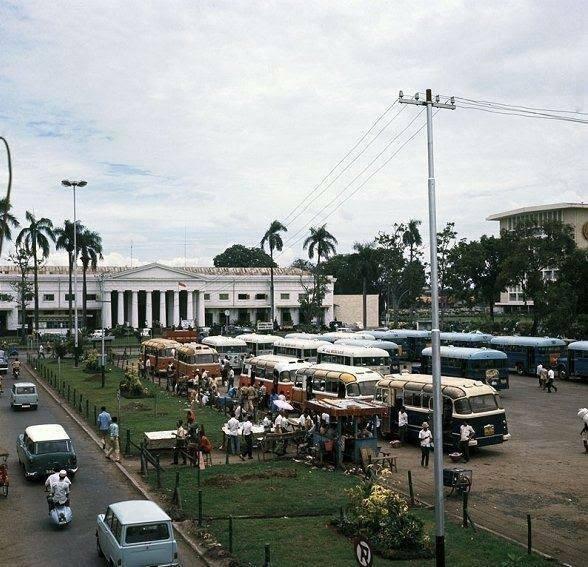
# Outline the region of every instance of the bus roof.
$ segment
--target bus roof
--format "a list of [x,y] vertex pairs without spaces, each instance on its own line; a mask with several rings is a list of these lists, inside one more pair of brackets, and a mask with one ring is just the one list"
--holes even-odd
[[264,344],[272,344],[276,341],[281,339],[281,337],[273,335],[268,334],[268,335],[259,334],[255,333],[245,334],[237,335],[237,338],[241,339],[247,343]]
[[366,367],[357,367],[331,363],[322,363],[318,364],[314,364],[300,370],[306,374],[310,374],[325,377],[334,375],[346,382],[359,381],[357,382],[378,380],[381,379],[381,374]]
[[269,365],[276,365],[281,363],[288,364],[292,364],[298,362],[304,362],[284,355],[265,354],[250,358],[245,360],[246,364]]
[[[452,346],[441,346],[440,348],[442,357],[450,357],[462,359],[507,359],[507,355],[503,352],[498,350],[485,348],[456,347]],[[428,347],[422,350],[422,355],[428,357],[432,356],[432,347]]]
[[274,347],[298,348],[301,349],[315,349],[322,345],[326,345],[330,344],[328,341],[311,339],[293,338],[290,339],[286,338],[285,339],[281,339],[274,342]]
[[176,351],[187,355],[198,354],[217,354],[217,351],[209,346],[204,344],[194,343],[185,343],[178,347]]
[[[441,385],[442,393],[453,399],[469,396],[488,394],[495,394],[496,390],[490,386],[480,381],[463,378],[453,377],[441,376]],[[391,374],[386,376],[376,384],[379,387],[404,388],[415,391],[424,390],[428,392],[432,392],[432,376],[421,374]]]
[[320,335],[320,338],[330,342],[334,342],[339,339],[343,339],[350,338],[359,339],[374,340],[375,338],[374,334],[363,332],[356,332],[358,333],[348,332],[336,331],[334,332],[330,332]]
[[360,346],[370,348],[393,349],[399,350],[399,345],[391,341],[387,341],[375,339],[376,340],[355,339],[349,338],[351,339],[339,339],[333,344],[337,345],[341,345]]
[[573,342],[568,345],[568,349],[583,351],[588,351],[588,341],[576,341],[574,342]]
[[330,354],[346,356],[363,357],[375,357],[373,356],[389,357],[389,353],[383,349],[370,347],[348,345],[342,344],[327,344],[319,347],[317,351],[321,354]]
[[431,338],[431,332],[425,330],[403,329],[392,329],[387,331],[379,333],[379,338],[383,339],[406,338]]
[[178,348],[182,344],[174,340],[162,338],[153,338],[155,339],[150,339],[143,342],[141,346],[144,346],[161,349],[170,348]]
[[493,335],[485,333],[477,332],[440,332],[440,340],[453,340],[463,342],[477,342],[482,341],[489,342],[493,337]]
[[219,346],[246,346],[246,342],[240,338],[232,337],[218,335],[216,336],[212,336],[206,337],[202,339],[202,343],[214,347]]
[[312,363],[304,361],[293,359],[289,359],[289,362],[279,362],[274,366],[274,370],[279,372],[293,370],[297,370],[301,368],[305,368],[310,367]]
[[532,346],[538,347],[551,346],[565,346],[566,342],[561,339],[546,337],[511,336],[497,336],[492,339],[490,344],[497,345],[509,345]]
[[307,333],[300,332],[302,333],[289,333],[285,335],[286,340],[287,339],[303,339],[312,340],[321,339],[321,335],[319,334]]

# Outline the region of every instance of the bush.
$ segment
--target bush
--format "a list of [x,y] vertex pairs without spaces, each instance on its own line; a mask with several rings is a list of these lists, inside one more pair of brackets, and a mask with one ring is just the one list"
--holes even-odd
[[97,372],[101,370],[101,361],[99,353],[96,349],[89,349],[85,354],[82,360],[84,367],[85,371],[90,372]]
[[346,516],[342,519],[336,520],[336,524],[342,533],[349,537],[362,537],[368,540],[375,551],[386,558],[404,559],[430,557],[432,552],[429,538],[425,533],[423,521],[410,513],[406,500],[400,495],[392,490],[378,484],[362,483],[346,491],[350,498]]
[[124,377],[119,384],[119,388],[123,396],[128,397],[146,397],[150,396],[150,392],[142,383],[134,366],[130,366],[125,370]]

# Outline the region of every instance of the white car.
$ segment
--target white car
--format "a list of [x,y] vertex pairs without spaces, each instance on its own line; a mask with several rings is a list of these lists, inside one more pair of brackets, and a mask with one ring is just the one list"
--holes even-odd
[[91,339],[101,339],[104,335],[105,337],[105,331],[102,329],[95,329],[90,336]]
[[24,382],[15,382],[11,389],[11,402],[10,402],[12,409],[31,409],[36,410],[38,406],[38,395],[36,386],[34,383]]
[[100,556],[104,556],[108,565],[126,567],[138,567],[151,566],[166,567],[179,566],[177,546],[170,517],[154,502],[147,500],[133,500],[115,503],[108,506],[105,514],[98,515],[96,535],[98,552]]

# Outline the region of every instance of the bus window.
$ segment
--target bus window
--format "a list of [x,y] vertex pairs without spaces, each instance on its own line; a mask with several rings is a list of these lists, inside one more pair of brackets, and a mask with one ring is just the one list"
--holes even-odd
[[368,381],[362,382],[360,383],[360,387],[361,395],[366,396],[373,396],[375,393],[376,386],[377,382],[377,380],[373,380],[375,381]]
[[467,398],[461,398],[454,401],[454,408],[456,413],[462,415],[468,414],[472,413],[469,402]]
[[354,382],[348,384],[345,388],[347,398],[348,397],[355,397],[360,395],[359,387],[358,383]]
[[483,394],[485,395],[473,396],[469,399],[470,403],[473,413],[479,413],[496,410],[498,406],[494,394]]
[[313,378],[312,386],[314,391],[319,391],[323,392],[326,391],[326,383],[324,380],[316,379],[318,378]]
[[424,393],[423,392],[421,399],[421,404],[423,408],[429,408],[431,404],[430,405],[430,401],[432,397],[430,394]]
[[495,398],[497,406],[500,409],[504,409],[502,403],[501,398],[499,395],[495,395]]
[[291,381],[290,372],[288,371],[282,371],[280,374],[280,381],[285,382],[289,382]]
[[294,382],[295,387],[302,388],[303,384],[303,377],[301,374],[295,373]]

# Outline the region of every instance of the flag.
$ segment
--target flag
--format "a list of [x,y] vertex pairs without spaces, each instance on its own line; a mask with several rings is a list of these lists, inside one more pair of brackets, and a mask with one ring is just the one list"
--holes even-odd
[[185,283],[183,282],[178,282],[178,286],[181,287],[185,288],[187,287]]

